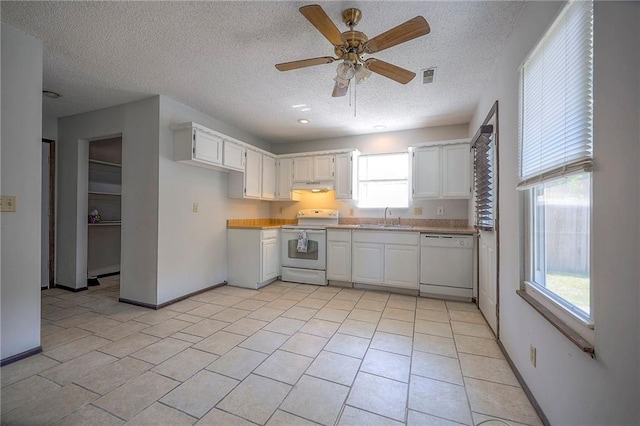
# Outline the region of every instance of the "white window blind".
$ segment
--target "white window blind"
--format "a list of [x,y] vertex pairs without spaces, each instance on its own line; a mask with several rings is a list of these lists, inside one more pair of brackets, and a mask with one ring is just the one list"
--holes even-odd
[[493,230],[494,226],[494,155],[492,135],[494,130],[492,125],[483,125],[478,132],[478,136],[474,140],[471,146],[474,152],[474,177],[475,199],[475,225],[477,228],[489,231]]
[[407,153],[395,153],[391,154],[360,155],[359,159],[358,208],[378,208],[391,207],[404,208],[408,207],[408,176],[409,158]]
[[580,170],[588,170],[592,164],[593,62],[593,3],[589,1],[572,1],[567,4],[549,30],[524,63],[521,69],[519,172],[520,177],[519,190],[524,188]]

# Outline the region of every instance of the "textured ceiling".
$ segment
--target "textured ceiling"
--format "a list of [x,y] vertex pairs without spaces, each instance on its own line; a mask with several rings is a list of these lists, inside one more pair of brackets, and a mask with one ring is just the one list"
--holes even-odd
[[[423,15],[431,26],[431,34],[371,55],[415,72],[417,77],[405,86],[375,74],[357,87],[357,117],[349,97],[331,98],[335,63],[285,72],[276,71],[273,64],[333,54],[332,46],[297,10],[308,2],[13,2],[1,1],[2,21],[38,38],[44,42],[44,88],[63,94],[59,100],[43,99],[45,115],[59,117],[116,105],[158,94],[162,94],[271,142],[287,142],[319,139],[375,132],[373,125],[385,125],[387,131],[464,123],[469,121],[484,84],[488,79],[523,6],[523,2],[478,1],[408,2],[321,2],[322,6],[341,31],[347,29],[341,21],[341,11],[348,7],[359,7],[364,16],[357,28],[371,38],[417,15]],[[426,86],[421,84],[420,69],[437,66],[436,83]],[[304,127],[295,121],[302,116],[312,121]],[[302,112],[291,106],[305,103],[310,111]]]

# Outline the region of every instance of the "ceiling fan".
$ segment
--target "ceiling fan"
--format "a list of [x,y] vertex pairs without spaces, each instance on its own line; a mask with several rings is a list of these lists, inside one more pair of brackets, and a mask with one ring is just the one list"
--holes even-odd
[[372,58],[364,59],[365,55],[372,54],[430,33],[430,27],[424,17],[418,16],[399,25],[371,39],[361,32],[353,29],[359,22],[362,16],[361,10],[354,8],[347,8],[342,15],[342,21],[349,27],[349,31],[341,32],[336,26],[321,7],[315,4],[301,7],[300,11],[333,46],[336,57],[327,56],[282,63],[274,66],[280,71],[287,71],[300,68],[331,63],[335,61],[343,60],[338,66],[332,97],[337,97],[346,95],[351,79],[355,77],[358,83],[367,79],[373,72],[403,84],[407,84],[415,77],[415,73],[378,59]]

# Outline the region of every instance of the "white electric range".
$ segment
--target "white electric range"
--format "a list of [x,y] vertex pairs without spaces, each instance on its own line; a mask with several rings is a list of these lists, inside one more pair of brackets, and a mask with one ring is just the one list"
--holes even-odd
[[[339,210],[323,209],[307,209],[297,212],[298,225],[282,225],[281,236],[282,246],[281,257],[282,261],[281,278],[284,281],[320,285],[327,285],[326,272],[326,225],[338,225],[339,215]],[[306,237],[306,250],[301,249],[299,242]]]

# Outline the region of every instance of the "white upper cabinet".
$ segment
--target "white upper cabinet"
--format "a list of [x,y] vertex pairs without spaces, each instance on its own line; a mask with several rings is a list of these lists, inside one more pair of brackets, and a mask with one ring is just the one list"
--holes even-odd
[[335,157],[335,199],[357,199],[356,182],[357,184],[357,168],[358,154],[357,150],[352,152],[336,154]]
[[335,155],[317,155],[319,156],[299,157],[293,158],[293,182],[323,182],[332,181],[335,179],[334,172]]
[[442,147],[442,194],[444,198],[469,198],[471,193],[470,184],[470,156],[469,145],[464,144],[458,145],[448,145]]
[[224,141],[223,158],[223,166],[235,170],[244,172],[245,168],[245,155],[246,149],[238,144],[226,140]]
[[276,199],[276,161],[275,157],[264,154],[262,156],[262,183],[261,197],[264,199]]
[[293,171],[292,176],[293,182],[308,182],[313,181],[314,176],[313,165],[313,157],[297,157],[292,160],[292,165]]
[[437,198],[440,194],[440,147],[429,147],[427,148],[419,148],[413,154],[413,198]]
[[246,149],[245,153],[244,168],[244,173],[230,172],[228,180],[228,196],[232,198],[247,198],[267,200],[274,200],[276,192],[276,160],[274,156],[265,154],[256,150],[250,149]]
[[199,127],[193,126],[191,122],[176,129],[174,133],[174,160],[199,166],[219,169],[222,164],[223,140],[220,136]]
[[247,198],[261,198],[262,194],[262,186],[261,182],[262,178],[262,153],[247,148],[246,155],[244,181],[244,193]]
[[292,191],[292,170],[293,160],[290,158],[282,158],[277,160],[276,169],[276,194],[275,198],[278,200],[289,200],[300,201],[300,193],[297,191]]
[[203,131],[199,129],[194,129],[194,157],[195,159],[215,164],[222,164],[222,157],[223,139],[215,135]]
[[423,147],[415,149],[413,153],[413,199],[441,198],[470,198],[471,194],[470,189],[470,164],[469,145],[465,143]]
[[314,156],[313,159],[314,166],[314,170],[313,181],[333,181],[335,178],[334,170],[335,162],[335,155],[322,155],[320,156]]

